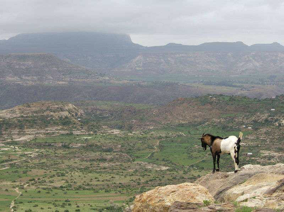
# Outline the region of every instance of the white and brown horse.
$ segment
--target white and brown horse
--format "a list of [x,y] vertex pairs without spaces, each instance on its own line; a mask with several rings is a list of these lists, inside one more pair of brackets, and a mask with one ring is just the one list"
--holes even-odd
[[[240,170],[239,169],[239,159],[240,143],[242,139],[243,134],[244,133],[240,132],[239,137],[234,136],[230,136],[226,138],[223,138],[218,136],[214,136],[210,134],[203,134],[201,138],[201,145],[205,151],[208,145],[210,148],[210,150],[212,154],[213,160],[213,174],[215,171],[219,171],[219,163],[220,155],[223,154],[230,154],[234,162],[235,168],[235,173]],[[216,169],[215,167],[216,159],[217,157],[217,164],[218,168]]]

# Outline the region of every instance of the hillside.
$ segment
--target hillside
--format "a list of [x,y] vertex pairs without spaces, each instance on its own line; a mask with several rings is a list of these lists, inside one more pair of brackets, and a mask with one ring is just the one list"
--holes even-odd
[[68,62],[62,60],[50,54],[41,53],[35,54],[18,54],[0,55],[0,80],[6,82],[10,83],[25,84],[37,84],[41,83],[54,84],[58,84],[74,82],[87,81],[95,81],[100,79],[97,73],[86,68],[80,66],[74,65]]
[[66,134],[71,130],[78,130],[78,133],[81,129],[82,131],[79,120],[84,114],[84,112],[73,105],[69,103],[59,102],[38,102],[34,103],[29,103],[9,109],[0,111],[0,134],[1,140],[11,139],[14,140],[28,140],[35,137],[40,137],[48,135]]
[[[151,117],[156,121],[163,123],[161,124],[170,123],[180,124],[183,123],[197,123],[209,121],[218,123],[227,121],[232,119],[240,124],[261,124],[268,122],[275,126],[283,126],[283,110],[284,100],[283,95],[277,97],[273,99],[268,99],[258,100],[245,97],[235,96],[213,95],[208,95],[196,98],[181,98],[173,101],[152,111],[149,115]],[[229,122],[226,126],[230,126]]]
[[195,97],[210,94],[217,94],[234,95],[247,96],[251,98],[257,98],[261,99],[274,97],[284,93],[284,86],[283,88],[271,85],[264,86],[262,85],[251,85],[235,87],[196,84],[192,85],[187,85],[176,83],[155,82],[149,83],[143,83],[127,81],[112,80],[112,78],[104,77],[99,77],[95,80],[90,79],[84,80],[61,81],[51,85],[47,83],[44,84],[33,81],[23,81],[30,84],[21,85],[17,83],[0,82],[0,109],[5,109],[26,103],[41,101],[64,101],[68,102],[85,101],[116,101],[137,104],[144,104],[159,105],[168,103],[178,98],[184,98]]
[[149,52],[140,54],[129,62],[118,68],[111,73],[116,76],[125,77],[132,79],[149,80],[153,81],[155,80],[174,81],[196,83],[210,82],[214,84],[223,83],[223,85],[227,85],[235,83],[248,84],[282,84],[284,73],[284,51],[268,52],[270,51],[257,51],[249,52],[245,51],[241,52],[227,51],[223,52],[221,48],[220,51],[192,51],[187,52],[174,50],[176,51],[159,52],[153,53]]

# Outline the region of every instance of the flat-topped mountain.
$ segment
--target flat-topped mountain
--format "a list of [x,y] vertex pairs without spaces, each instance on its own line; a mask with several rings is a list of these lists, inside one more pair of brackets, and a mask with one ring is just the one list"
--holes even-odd
[[143,48],[136,44],[132,43],[130,36],[121,34],[100,33],[92,32],[67,32],[63,33],[45,33],[25,34],[21,34],[11,38],[8,40],[0,43],[0,54],[17,53],[51,53],[63,59],[67,59],[76,64],[83,65],[87,67],[94,68],[99,71],[115,67],[122,63],[124,63],[133,58],[134,57],[138,49]]

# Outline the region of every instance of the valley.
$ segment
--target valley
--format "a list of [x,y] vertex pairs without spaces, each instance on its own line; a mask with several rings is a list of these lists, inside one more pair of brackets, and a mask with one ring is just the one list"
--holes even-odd
[[[46,102],[34,103],[0,111],[1,140],[0,155],[0,180],[1,188],[0,192],[1,210],[6,212],[12,204],[14,211],[123,211],[127,205],[131,205],[135,195],[159,186],[189,182],[193,182],[200,177],[212,171],[212,159],[209,151],[204,152],[200,144],[200,137],[204,132],[223,136],[238,135],[239,131],[244,132],[244,139],[242,143],[240,160],[242,166],[249,164],[270,165],[284,162],[283,151],[283,96],[279,96],[274,99],[267,99],[261,100],[244,97],[230,97],[222,95],[210,95],[196,98],[182,98],[160,106],[99,101],[80,101],[73,104],[56,102]],[[220,160],[221,171],[233,171],[233,164],[229,155],[223,155]],[[53,133],[43,129],[55,128],[62,129]],[[25,137],[29,133],[29,139],[18,139]]]

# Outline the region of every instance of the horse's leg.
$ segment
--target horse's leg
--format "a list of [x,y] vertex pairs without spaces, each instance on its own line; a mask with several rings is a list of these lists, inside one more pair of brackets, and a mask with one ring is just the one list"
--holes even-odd
[[235,170],[235,174],[238,170],[238,164],[236,162],[236,157],[235,150],[234,149],[230,151],[230,154],[234,162]]
[[220,155],[218,153],[217,158],[217,167],[216,171],[219,171],[219,165]]
[[235,158],[235,162],[237,165],[237,170],[241,170],[239,168],[239,155],[240,145],[236,145],[234,148]]
[[239,161],[240,149],[240,145],[237,146],[237,152],[236,150],[237,153],[236,162],[238,166],[238,171],[239,169]]
[[214,153],[211,149],[211,151],[213,159],[213,169],[212,173],[215,173],[216,167],[215,169],[216,157],[215,151]]

